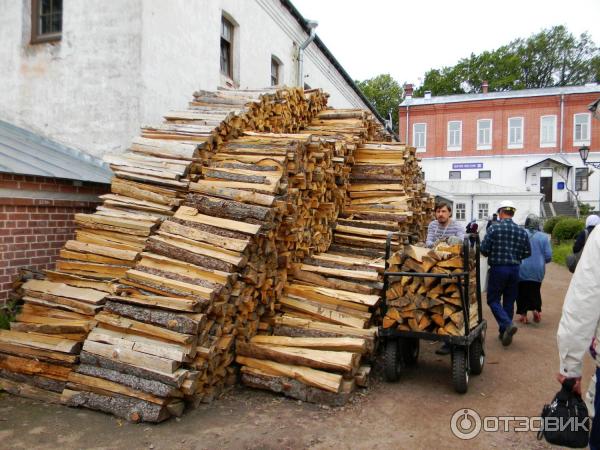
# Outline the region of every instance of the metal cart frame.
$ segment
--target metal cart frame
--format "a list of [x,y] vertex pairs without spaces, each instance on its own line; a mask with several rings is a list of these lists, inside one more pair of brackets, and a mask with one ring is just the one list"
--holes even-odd
[[[429,332],[413,331],[401,331],[394,328],[379,328],[379,335],[384,345],[384,368],[385,378],[389,381],[397,381],[402,370],[406,367],[416,364],[419,354],[419,341],[424,340],[445,342],[451,347],[452,369],[452,376],[454,388],[458,393],[465,393],[468,389],[469,374],[479,375],[482,371],[485,361],[485,339],[487,324],[482,312],[480,269],[480,255],[479,236],[475,234],[466,236],[463,242],[462,254],[464,264],[462,272],[449,274],[441,274],[406,272],[389,272],[389,259],[391,255],[392,239],[396,233],[389,233],[387,237],[384,275],[383,298],[380,305],[383,318],[388,310],[387,299],[387,292],[390,282],[390,277],[400,276],[446,278],[456,278],[461,298],[462,305],[465,316],[464,325],[464,336],[441,335]],[[476,294],[478,315],[477,324],[473,329],[469,329],[470,325],[470,273],[469,269],[471,256],[470,249],[471,241],[475,244]]]

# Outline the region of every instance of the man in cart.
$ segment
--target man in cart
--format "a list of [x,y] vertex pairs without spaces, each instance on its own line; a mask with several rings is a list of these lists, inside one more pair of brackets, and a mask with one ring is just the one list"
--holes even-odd
[[[435,243],[441,240],[458,240],[461,244],[464,237],[464,231],[463,226],[450,218],[452,210],[451,206],[445,202],[440,202],[435,205],[435,213],[436,219],[429,223],[426,241],[427,247],[433,247]],[[451,348],[449,344],[443,343],[441,347],[436,350],[436,354],[441,355],[447,355],[451,353]]]
[[517,329],[513,322],[514,305],[518,293],[519,271],[521,261],[531,255],[531,250],[527,232],[521,227],[514,223],[512,219],[516,210],[515,205],[509,200],[501,201],[498,211],[499,222],[489,229],[481,245],[481,253],[488,258],[489,271],[488,276],[487,302],[499,326],[499,336],[504,346],[509,346]]
[[464,227],[450,218],[452,211],[451,206],[445,202],[440,202],[435,205],[435,213],[436,219],[431,222],[428,227],[426,242],[426,247],[433,247],[436,242],[451,237],[458,237],[462,243],[464,236]]

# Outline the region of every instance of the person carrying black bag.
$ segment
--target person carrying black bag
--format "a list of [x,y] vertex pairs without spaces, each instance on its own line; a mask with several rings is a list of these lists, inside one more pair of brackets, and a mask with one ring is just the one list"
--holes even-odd
[[[596,393],[600,392],[600,343],[600,288],[600,270],[597,265],[600,258],[600,233],[597,226],[589,236],[565,297],[562,314],[557,334],[560,363],[560,371],[557,378],[563,384],[568,380],[569,385],[573,384],[572,391],[581,397],[581,379],[583,359],[588,348],[596,363]],[[596,413],[592,423],[589,443],[591,450],[600,450],[600,395],[596,395],[594,402]]]

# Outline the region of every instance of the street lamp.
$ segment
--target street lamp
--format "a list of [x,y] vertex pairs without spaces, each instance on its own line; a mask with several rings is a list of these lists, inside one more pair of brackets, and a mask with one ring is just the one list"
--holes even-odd
[[579,153],[584,165],[589,166],[591,166],[595,168],[600,169],[600,161],[588,161],[589,151],[590,150],[588,146],[583,146],[579,149]]

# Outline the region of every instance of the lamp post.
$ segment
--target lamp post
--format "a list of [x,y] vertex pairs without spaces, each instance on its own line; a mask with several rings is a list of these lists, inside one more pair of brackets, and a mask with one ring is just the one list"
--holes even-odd
[[[600,161],[588,161],[589,151],[590,150],[588,146],[582,146],[579,150],[580,157],[582,161],[585,166],[591,166],[597,169],[600,169]],[[599,196],[598,203],[599,207],[598,209],[600,212],[600,179],[599,182]],[[599,176],[600,178],[600,173]]]

